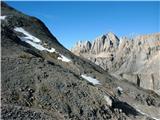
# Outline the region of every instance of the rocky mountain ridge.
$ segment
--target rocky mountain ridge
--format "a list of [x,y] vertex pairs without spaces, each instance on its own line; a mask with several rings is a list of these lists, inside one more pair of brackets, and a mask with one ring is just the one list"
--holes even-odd
[[136,86],[133,84],[124,80],[120,81],[98,66],[83,58],[76,56],[61,45],[58,41],[49,31],[43,22],[36,18],[22,13],[9,6],[5,3],[1,1],[1,10],[2,12],[0,17],[1,21],[1,48],[2,52],[1,57],[1,110],[1,119],[6,120],[11,119],[31,120],[29,119],[48,120],[98,120],[96,119],[105,120],[107,119],[112,120],[158,120],[160,117],[160,96],[149,90],[145,90]]
[[[150,89],[155,91],[160,94],[160,63],[159,65],[160,57],[160,33],[158,33],[147,35],[143,35],[137,36],[133,38],[129,38],[125,37],[119,38],[117,36],[110,32],[97,38],[91,43],[88,41],[84,42],[77,42],[79,43],[75,45],[75,47],[71,49],[72,52],[79,56],[81,56],[90,60],[103,68],[103,69],[108,71],[119,78],[124,78],[146,89]],[[89,44],[89,48],[88,46],[87,44]]]

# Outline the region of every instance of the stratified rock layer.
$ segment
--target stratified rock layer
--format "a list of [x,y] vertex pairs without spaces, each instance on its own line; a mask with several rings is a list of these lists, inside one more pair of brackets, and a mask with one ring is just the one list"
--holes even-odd
[[[142,35],[131,38],[123,37],[119,39],[117,36],[112,33],[108,33],[105,35],[103,35],[97,38],[91,45],[90,49],[86,50],[87,46],[84,46],[84,44],[82,41],[83,48],[78,48],[80,47],[75,46],[71,51],[77,55],[81,56],[90,60],[103,68],[119,78],[121,77],[126,79],[132,82],[137,84],[137,85],[146,89],[150,89],[155,91],[160,94],[160,41],[160,33],[151,34],[147,35]],[[81,46],[80,43],[79,46]]]

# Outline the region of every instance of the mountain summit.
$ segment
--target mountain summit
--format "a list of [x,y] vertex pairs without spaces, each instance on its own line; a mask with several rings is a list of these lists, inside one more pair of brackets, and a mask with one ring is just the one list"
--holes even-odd
[[[44,120],[70,120],[68,119],[77,120],[104,120],[108,119],[113,120],[147,120],[151,119],[152,120],[160,118],[159,108],[160,104],[160,97],[155,93],[149,90],[142,89],[131,83],[124,80],[120,81],[98,66],[86,59],[76,56],[71,52],[62,46],[54,36],[49,31],[42,21],[34,17],[26,15],[12,8],[3,2],[1,2],[2,9],[1,20],[1,43],[2,49],[1,63],[2,69],[1,68],[2,75],[1,82],[2,86],[1,91],[1,116],[3,120],[14,119],[18,119],[27,120],[33,119]],[[87,47],[86,51],[91,48],[90,42],[86,42]],[[118,41],[112,41],[114,46],[116,47]],[[111,33],[111,38],[116,39]]]
[[102,52],[106,51],[112,48],[117,48],[119,44],[119,40],[117,36],[111,32],[108,33],[104,35],[102,35],[96,38],[93,42],[92,44],[90,41],[86,41],[84,42],[80,41],[76,44],[74,48],[71,49],[72,52],[78,55],[82,53],[86,53],[88,52],[94,54],[98,54]]

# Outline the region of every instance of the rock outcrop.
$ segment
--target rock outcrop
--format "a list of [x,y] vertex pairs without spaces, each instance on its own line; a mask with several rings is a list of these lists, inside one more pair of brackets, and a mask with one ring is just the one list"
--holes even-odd
[[[83,41],[78,41],[74,50],[75,53],[78,54],[80,51],[82,53],[89,52],[89,51],[91,48],[91,43],[89,41],[81,42]],[[76,53],[77,51],[78,53]]]
[[81,41],[77,42],[77,43],[74,48],[71,49],[73,50],[70,50],[78,55],[82,53],[91,53],[97,55],[103,52],[108,51],[108,52],[110,51],[111,52],[119,46],[119,41],[118,37],[113,34],[113,33],[110,32],[108,33],[105,35],[104,35],[97,37],[95,41],[94,40],[92,44],[90,41],[81,42],[83,41]]
[[[107,34],[97,38],[91,45],[91,49],[86,51],[87,52],[81,52],[85,47],[78,49],[76,45],[71,51],[77,55],[81,56],[90,60],[100,66],[104,69],[108,71],[115,76],[124,78],[136,84],[139,83],[138,86],[142,87],[146,89],[150,89],[155,91],[160,94],[160,63],[159,65],[160,59],[160,33],[158,33],[147,35],[142,35],[131,38],[123,37],[119,39],[117,36],[112,33]],[[76,53],[75,51],[76,48]]]

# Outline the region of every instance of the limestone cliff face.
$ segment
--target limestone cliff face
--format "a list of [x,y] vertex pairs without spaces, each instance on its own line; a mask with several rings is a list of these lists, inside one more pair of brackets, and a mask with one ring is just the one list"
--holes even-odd
[[[119,77],[121,77],[129,80],[130,81],[135,83],[141,87],[153,90],[159,93],[160,93],[160,63],[159,65],[160,59],[160,33],[158,33],[147,35],[143,35],[137,36],[133,38],[129,38],[125,37],[119,38],[117,36],[110,32],[95,39],[91,45],[90,49],[86,50],[87,46],[82,46],[84,47],[78,48],[76,45],[72,50],[72,52],[75,53],[75,49],[78,56],[79,55],[88,59],[100,66],[104,69]],[[83,41],[81,45],[84,45]]]
[[119,41],[118,37],[113,34],[113,33],[110,32],[105,35],[102,35],[96,38],[95,41],[94,40],[92,44],[90,41],[81,42],[83,41],[81,41],[77,42],[74,48],[73,47],[71,51],[77,54],[86,53],[91,53],[97,55],[103,52],[109,51],[113,51],[113,49],[118,48],[119,42]]
[[91,43],[89,41],[81,42],[83,41],[79,41],[76,43],[76,47],[73,49],[71,50],[74,51],[75,54],[83,53],[88,52],[89,52],[89,51],[91,48]]
[[91,53],[96,54],[98,54],[105,51],[111,51],[115,49],[113,48],[117,48],[119,44],[119,39],[112,33],[110,32],[105,35],[101,35],[103,36],[97,38],[93,43],[91,49]]

